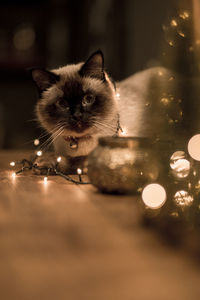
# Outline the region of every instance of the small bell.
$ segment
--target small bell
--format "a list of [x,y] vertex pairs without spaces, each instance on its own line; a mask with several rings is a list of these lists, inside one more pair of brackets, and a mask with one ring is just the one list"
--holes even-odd
[[78,140],[77,139],[72,137],[70,140],[70,148],[73,149],[77,149],[78,147]]

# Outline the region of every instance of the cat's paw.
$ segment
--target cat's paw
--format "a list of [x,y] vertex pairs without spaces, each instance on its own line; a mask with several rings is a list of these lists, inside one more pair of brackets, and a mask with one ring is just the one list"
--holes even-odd
[[66,158],[60,156],[58,161],[58,156],[57,156],[53,153],[45,153],[41,156],[37,157],[34,163],[35,168],[33,168],[34,174],[41,175],[54,175],[56,174],[55,169],[58,171],[65,173],[68,165],[67,162]]

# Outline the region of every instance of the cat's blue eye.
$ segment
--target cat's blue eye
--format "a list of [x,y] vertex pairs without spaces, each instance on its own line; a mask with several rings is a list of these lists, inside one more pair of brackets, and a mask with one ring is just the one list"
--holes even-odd
[[88,106],[93,104],[95,100],[95,96],[91,94],[87,94],[83,97],[82,104],[83,108],[84,106]]

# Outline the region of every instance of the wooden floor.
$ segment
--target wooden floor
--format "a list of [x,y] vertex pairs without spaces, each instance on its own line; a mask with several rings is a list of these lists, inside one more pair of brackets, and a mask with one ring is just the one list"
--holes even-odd
[[16,179],[11,178],[10,161],[21,158],[28,157],[28,154],[20,151],[16,152],[0,152],[0,300],[14,299],[18,300],[39,299],[58,300],[138,300],[142,299],[155,300],[175,299],[186,300],[200,300],[200,270],[190,258],[171,248],[161,244],[154,233],[142,227],[138,203],[139,199],[135,197],[112,196],[99,194],[92,186],[75,186],[58,177],[52,177],[45,186],[41,177],[29,173],[20,175]]

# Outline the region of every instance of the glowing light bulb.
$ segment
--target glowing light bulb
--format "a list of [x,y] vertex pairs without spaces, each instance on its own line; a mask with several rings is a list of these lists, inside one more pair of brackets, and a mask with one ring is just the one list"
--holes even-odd
[[11,175],[12,178],[16,178],[16,173],[14,171]]
[[177,206],[191,206],[193,202],[194,199],[193,198],[187,191],[181,190],[182,191],[177,191],[174,196],[174,201]]
[[79,181],[82,182],[81,173],[82,175],[82,169],[78,168],[77,169],[77,173],[79,177]]
[[14,167],[15,166],[15,162],[13,161],[14,162],[10,162],[10,166]]
[[183,19],[185,19],[189,18],[190,15],[188,11],[184,11],[179,14],[179,16]]
[[171,102],[170,101],[168,98],[164,97],[163,98],[162,97],[160,101],[163,105],[167,105]]
[[199,190],[200,188],[200,179],[195,186],[195,189]]
[[150,208],[153,209],[157,209],[163,206],[166,201],[167,196],[166,193],[165,189],[160,184],[154,183],[152,184],[150,184],[145,187],[142,192],[142,199],[145,205]]
[[82,169],[78,168],[77,169],[77,174],[80,175],[82,174]]
[[40,142],[39,139],[35,139],[34,141],[34,145],[37,146],[41,143]]
[[37,153],[37,156],[42,156],[42,151],[37,151],[36,155]]
[[198,161],[200,161],[200,134],[198,134],[194,136],[189,140],[188,145],[188,151],[191,157],[194,159]]
[[172,125],[174,124],[174,120],[170,119],[169,118],[168,122],[171,126]]
[[192,46],[190,46],[189,49],[190,52],[193,52],[194,51],[194,47]]
[[184,32],[183,34],[183,32],[179,30],[177,31],[178,33],[181,37],[185,37],[186,36]]
[[177,218],[179,216],[178,212],[172,212],[170,215],[175,218]]
[[48,178],[46,175],[43,180],[45,185],[46,182],[47,184]]
[[116,94],[117,99],[118,98],[120,98],[120,93],[118,91]]
[[59,156],[57,159],[58,164],[60,161],[61,163],[62,158]]
[[186,155],[184,151],[177,151],[175,152],[174,152],[170,159],[170,166],[173,172],[173,175],[177,177],[178,178],[184,178],[188,176],[190,172],[190,162],[186,159]]
[[177,25],[178,25],[176,20],[174,19],[172,19],[170,23],[172,27],[177,27]]
[[126,136],[127,136],[127,129],[123,127],[122,129],[123,130],[119,132],[119,136],[123,136],[121,137]]

